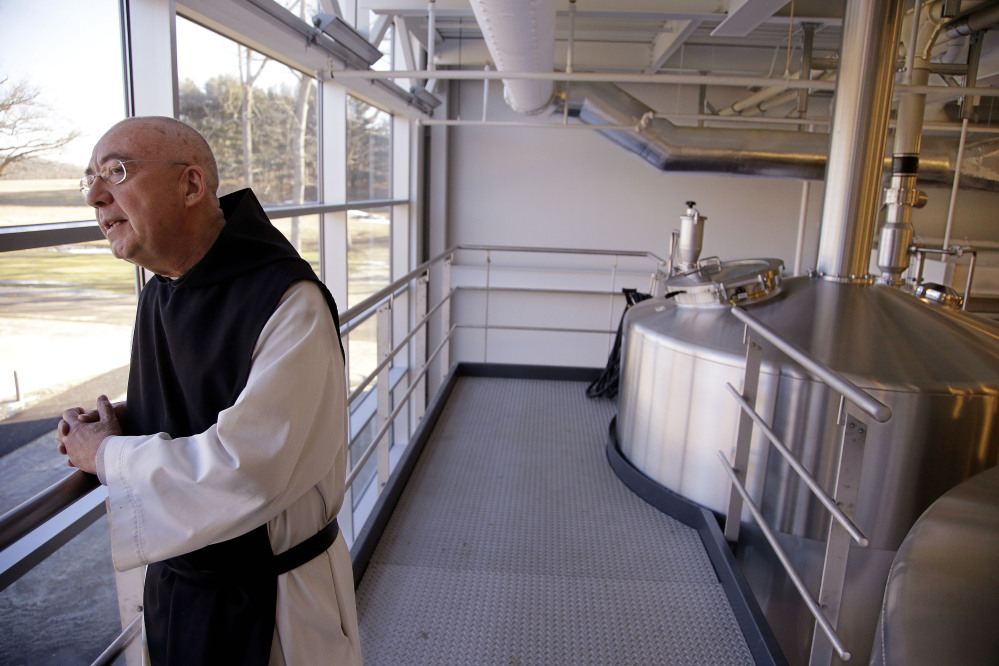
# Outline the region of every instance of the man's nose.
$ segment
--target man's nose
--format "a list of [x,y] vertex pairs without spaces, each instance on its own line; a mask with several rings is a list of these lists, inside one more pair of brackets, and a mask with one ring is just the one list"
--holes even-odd
[[99,176],[94,179],[85,197],[86,203],[91,206],[96,208],[107,205],[113,200],[110,189],[104,179]]

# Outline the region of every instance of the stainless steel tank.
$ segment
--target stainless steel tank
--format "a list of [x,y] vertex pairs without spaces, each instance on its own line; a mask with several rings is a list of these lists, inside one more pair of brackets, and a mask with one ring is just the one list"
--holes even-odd
[[[891,407],[894,415],[888,424],[869,423],[854,520],[870,539],[870,548],[852,547],[838,630],[858,661],[865,662],[872,643],[885,582],[894,553],[919,515],[943,493],[972,475],[999,464],[999,326],[958,311],[928,304],[896,288],[803,277],[780,280],[769,260],[727,263],[668,282],[666,290],[685,289],[673,299],[651,299],[631,307],[625,322],[617,435],[623,455],[648,477],[686,498],[718,512],[726,511],[730,485],[717,457],[718,449],[733,455],[739,407],[723,385],[741,387],[745,365],[744,327],[729,311],[731,301],[741,301],[755,318]],[[756,408],[822,485],[832,492],[841,432],[837,425],[839,396],[766,342]],[[817,598],[829,516],[756,429],[746,483]],[[741,565],[787,657],[793,663],[806,663],[813,623],[783,573],[776,573],[767,545],[758,548],[757,531],[746,523],[737,550]]]

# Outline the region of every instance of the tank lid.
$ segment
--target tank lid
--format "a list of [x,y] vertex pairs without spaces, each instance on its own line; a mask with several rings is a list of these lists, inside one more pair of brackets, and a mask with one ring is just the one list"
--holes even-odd
[[775,295],[780,292],[782,261],[774,258],[737,260],[722,262],[716,257],[708,257],[701,261],[696,269],[670,278],[666,283],[667,292],[677,292],[674,298],[679,305],[708,306],[739,304],[759,301]]

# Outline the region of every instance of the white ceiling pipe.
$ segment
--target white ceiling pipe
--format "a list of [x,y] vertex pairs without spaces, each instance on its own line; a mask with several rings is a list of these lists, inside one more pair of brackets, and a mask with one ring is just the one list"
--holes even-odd
[[[554,69],[554,41],[556,12],[554,0],[472,0],[471,5],[490,54],[498,71],[551,73]],[[504,79],[504,96],[509,106],[516,111],[528,114],[538,113],[548,108],[554,93],[554,81],[511,79]]]

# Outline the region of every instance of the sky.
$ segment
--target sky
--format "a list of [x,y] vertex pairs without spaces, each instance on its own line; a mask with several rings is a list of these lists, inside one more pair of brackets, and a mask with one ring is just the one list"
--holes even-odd
[[[47,158],[80,165],[81,172],[89,160],[92,147],[106,130],[125,115],[121,70],[120,31],[117,0],[0,0],[0,81],[7,76],[9,84],[25,80],[40,91],[39,99],[50,111],[49,126],[62,133],[76,128],[82,135],[59,153],[48,154]],[[191,79],[202,85],[207,78],[224,72],[239,74],[235,43],[182,19],[178,19],[177,32],[179,77]],[[266,65],[257,86],[267,88],[290,79],[289,69],[273,60]]]

